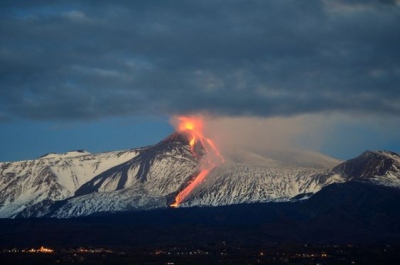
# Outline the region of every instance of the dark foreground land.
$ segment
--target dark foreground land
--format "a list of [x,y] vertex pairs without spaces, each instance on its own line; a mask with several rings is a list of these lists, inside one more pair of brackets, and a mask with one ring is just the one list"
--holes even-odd
[[[247,264],[400,264],[400,190],[396,189],[358,183],[333,184],[307,200],[290,203],[268,203],[235,205],[220,207],[199,207],[132,212],[66,219],[45,218],[15,219],[0,219],[0,264]],[[49,247],[53,252],[44,253],[36,250],[41,246]]]
[[197,248],[172,246],[161,248],[124,248],[118,247],[114,248],[86,247],[50,249],[51,253],[42,253],[37,249],[2,249],[0,255],[0,264],[114,264],[167,264],[171,265],[188,264],[322,264],[333,264],[337,265],[346,264],[398,264],[400,257],[400,246],[361,246],[347,245],[343,246],[289,245],[280,245],[261,248],[230,246],[224,242],[218,244],[205,246]]
[[266,203],[234,205],[217,207],[198,207],[130,212],[68,219],[42,218],[0,219],[0,247],[27,247],[45,245],[56,247],[83,246],[130,246],[135,247],[172,246],[203,246],[227,241],[230,245],[255,247],[288,243],[326,245],[344,245],[348,244],[365,245],[400,245],[400,190],[361,183],[348,183],[329,186],[307,200],[287,203]]

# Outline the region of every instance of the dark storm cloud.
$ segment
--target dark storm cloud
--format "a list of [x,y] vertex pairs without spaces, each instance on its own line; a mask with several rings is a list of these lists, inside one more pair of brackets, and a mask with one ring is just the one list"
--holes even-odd
[[400,12],[399,1],[285,1],[214,1],[96,1],[46,1],[2,2],[0,29],[0,120],[16,118],[43,119],[90,119],[137,114],[167,114],[203,111],[225,115],[281,116],[334,111],[372,113],[387,115],[400,115]]

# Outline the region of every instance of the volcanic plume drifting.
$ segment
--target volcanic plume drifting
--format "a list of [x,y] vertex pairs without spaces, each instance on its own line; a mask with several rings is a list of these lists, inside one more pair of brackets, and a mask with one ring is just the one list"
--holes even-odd
[[181,116],[176,118],[176,128],[177,132],[182,134],[186,136],[188,140],[192,154],[199,159],[200,165],[200,169],[199,173],[194,176],[190,181],[188,185],[181,191],[176,195],[175,202],[170,205],[172,207],[178,207],[181,202],[190,194],[193,189],[203,181],[211,170],[220,164],[224,162],[224,159],[217,148],[212,140],[204,136],[203,131],[203,121],[201,117],[189,117]]

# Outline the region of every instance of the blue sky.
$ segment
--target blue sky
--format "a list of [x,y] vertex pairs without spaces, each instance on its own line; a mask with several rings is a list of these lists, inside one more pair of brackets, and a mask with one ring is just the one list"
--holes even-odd
[[140,117],[129,120],[116,118],[112,119],[104,119],[97,121],[93,121],[66,123],[35,121],[22,121],[0,124],[0,130],[2,131],[1,146],[3,161],[14,161],[24,159],[31,159],[36,158],[50,152],[63,153],[68,151],[84,149],[94,153],[107,151],[122,150],[150,145],[156,143],[175,130],[168,124],[168,118]]
[[[271,140],[287,147],[312,149],[339,158],[350,158],[367,149],[385,149],[400,152],[400,99],[400,0],[346,0],[214,1],[142,1],[1,1],[0,14],[0,161],[31,159],[46,153],[82,149],[94,152],[133,148],[158,142],[174,130],[168,120],[175,115],[204,114],[211,119],[210,125],[223,130],[222,125],[238,128],[233,132],[223,131],[233,146],[241,139],[252,138],[256,144],[268,146]],[[254,124],[260,124],[258,133],[254,134]],[[208,128],[218,138],[218,131]],[[250,125],[252,133],[246,130]]]

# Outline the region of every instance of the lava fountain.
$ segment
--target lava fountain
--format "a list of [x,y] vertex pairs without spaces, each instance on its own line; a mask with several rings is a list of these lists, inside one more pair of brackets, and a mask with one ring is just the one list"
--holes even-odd
[[[220,164],[224,162],[224,159],[215,145],[212,140],[205,137],[202,131],[203,127],[203,120],[198,117],[189,117],[181,116],[177,118],[178,122],[177,131],[179,133],[183,133],[187,135],[190,149],[191,153],[196,157],[199,158],[200,166],[200,171],[190,182],[183,190],[179,192],[175,198],[175,202],[169,206],[173,207],[178,207],[183,200],[190,194],[192,190],[202,182],[211,170]],[[197,144],[201,145],[205,153],[200,156],[200,155],[196,153],[195,148]]]

